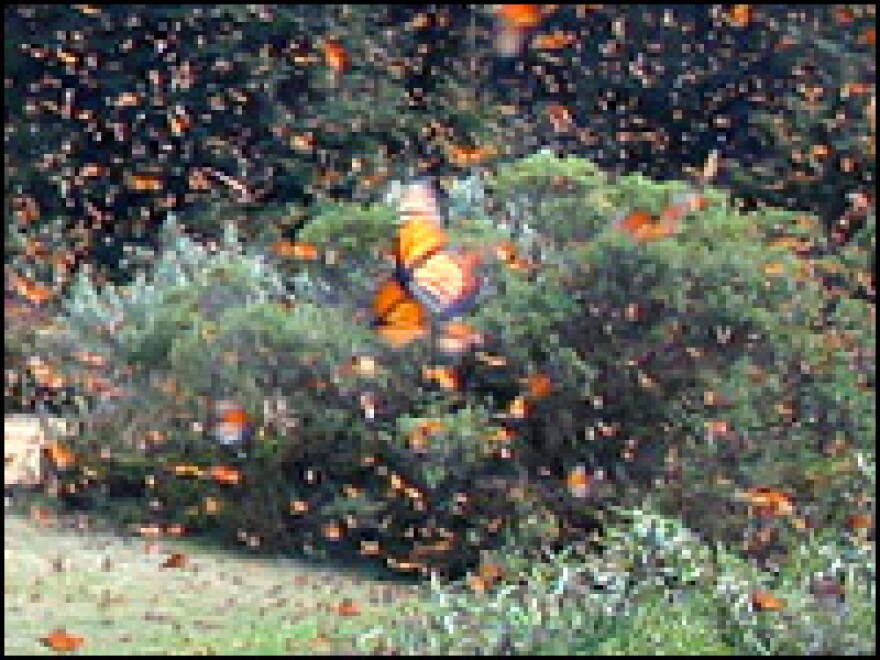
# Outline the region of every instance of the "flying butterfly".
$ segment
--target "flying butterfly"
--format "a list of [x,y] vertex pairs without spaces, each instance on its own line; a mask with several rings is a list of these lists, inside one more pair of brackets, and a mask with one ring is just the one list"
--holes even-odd
[[679,232],[681,221],[687,214],[705,208],[705,200],[699,192],[691,191],[678,195],[658,216],[637,208],[615,222],[615,228],[628,234],[633,238],[640,241],[647,241],[669,237]]
[[220,400],[215,403],[213,413],[212,435],[214,440],[221,445],[241,451],[247,447],[253,438],[255,429],[252,421],[242,405],[234,401],[228,400]]
[[378,287],[373,299],[374,325],[382,337],[395,346],[404,345],[424,335],[429,327],[429,315],[445,322],[463,314],[472,307],[481,286],[476,271],[478,261],[475,256],[452,252],[447,248],[448,240],[442,225],[435,195],[426,181],[407,186],[400,202],[401,215],[403,223],[398,232],[394,246],[395,274]]
[[498,54],[503,57],[515,57],[520,53],[525,43],[528,33],[540,24],[544,16],[544,7],[537,4],[504,4],[497,7],[495,11],[496,17],[496,24],[495,47]]

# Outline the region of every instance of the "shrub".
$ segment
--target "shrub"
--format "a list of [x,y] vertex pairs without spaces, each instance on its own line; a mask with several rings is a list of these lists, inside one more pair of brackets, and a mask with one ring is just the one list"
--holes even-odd
[[[581,185],[563,219],[576,225],[577,194],[610,200],[603,226],[588,219],[592,240],[544,242],[542,232],[564,231],[550,216],[535,219],[533,233],[509,234],[478,178],[450,187],[453,236],[483,247],[506,235],[529,256],[526,269],[487,259],[484,292],[469,322],[487,335],[486,355],[438,358],[424,341],[395,352],[382,345],[364,322],[369,291],[384,274],[373,258],[391,224],[387,206],[335,207],[318,217],[303,237],[327,247],[346,234],[345,257],[335,264],[315,261],[280,263],[239,246],[231,233],[213,254],[177,236],[157,262],[155,273],[126,289],[97,289],[83,279],[69,305],[67,343],[54,352],[89,350],[107,356],[124,397],[104,400],[108,427],[85,432],[84,449],[143,453],[160,438],[166,466],[236,460],[210,443],[210,412],[214,401],[231,398],[244,405],[255,424],[256,447],[236,467],[244,475],[223,517],[198,512],[199,525],[215,520],[270,545],[340,548],[381,556],[401,569],[458,573],[510,534],[533,553],[585,537],[597,528],[607,505],[640,506],[649,499],[666,515],[677,515],[709,539],[735,545],[767,566],[777,565],[811,528],[841,529],[870,502],[868,483],[854,468],[858,459],[873,460],[871,309],[864,301],[830,292],[821,273],[841,267],[836,257],[804,250],[806,241],[823,246],[816,228],[794,214],[767,209],[749,216],[735,211],[720,192],[706,190],[707,209],[686,216],[676,237],[639,243],[608,225],[608,218],[635,208],[662,209],[679,186],[630,177],[608,182],[588,164],[569,159],[558,165]],[[515,169],[510,187],[561,175],[539,158]],[[452,369],[461,387],[444,387],[425,375],[428,366]],[[168,508],[170,515],[199,505],[205,491],[197,489]],[[576,468],[590,475],[586,492],[578,498],[566,481]],[[516,203],[538,208],[524,192]],[[759,499],[776,498],[778,512]]]
[[[847,539],[814,537],[776,576],[765,575],[722,548],[705,542],[675,519],[636,510],[621,513],[606,534],[599,553],[571,549],[541,562],[524,559],[516,546],[493,554],[470,578],[451,584],[431,583],[426,598],[415,602],[406,613],[405,625],[374,629],[356,639],[361,652],[456,654],[665,654],[868,653],[875,645],[876,628],[872,618],[875,568],[872,553]],[[815,588],[820,581],[838,585],[840,595],[830,598]]]

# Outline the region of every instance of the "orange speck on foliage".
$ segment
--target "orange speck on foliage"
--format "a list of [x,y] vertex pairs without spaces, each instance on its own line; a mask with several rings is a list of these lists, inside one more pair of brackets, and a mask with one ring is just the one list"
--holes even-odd
[[436,420],[423,420],[416,425],[411,431],[408,438],[410,448],[417,451],[422,451],[427,448],[429,438],[438,433],[444,429],[444,424]]
[[348,617],[349,616],[356,616],[360,614],[360,610],[356,603],[351,599],[345,598],[336,606],[336,613],[340,616]]
[[707,433],[714,435],[724,435],[728,433],[730,429],[729,425],[726,421],[720,420],[713,420],[703,423]]
[[42,526],[47,526],[51,524],[54,519],[50,511],[46,507],[38,506],[32,506],[29,513],[32,520]]
[[875,84],[860,82],[846,82],[841,89],[841,94],[844,96],[857,96],[871,93],[875,88]]
[[169,470],[174,474],[181,477],[200,477],[203,473],[202,469],[199,466],[187,464],[178,464],[170,466]]
[[457,391],[460,387],[459,377],[454,368],[441,366],[437,367],[431,367],[425,366],[422,370],[422,375],[427,381],[436,383],[441,389],[448,391]]
[[367,377],[375,377],[379,370],[379,366],[375,358],[371,356],[361,355],[356,355],[340,369],[344,375],[355,375]]
[[592,480],[586,469],[583,465],[578,465],[569,472],[565,480],[567,486],[572,496],[581,498],[587,496],[590,484]]
[[737,27],[746,27],[751,21],[753,17],[753,10],[751,5],[747,4],[737,4],[730,9],[727,15],[727,19],[729,23]]
[[785,606],[785,601],[767,592],[761,591],[755,591],[750,596],[750,601],[753,608],[758,611],[781,611]]
[[475,147],[447,145],[447,156],[452,163],[460,167],[467,167],[481,164],[496,153],[495,149],[490,146],[479,146]]
[[457,354],[462,353],[474,347],[482,344],[484,340],[483,334],[468,324],[460,321],[453,321],[446,324],[441,334],[437,339],[438,348],[444,352]]
[[28,369],[33,376],[37,384],[48,389],[59,389],[64,387],[66,381],[62,375],[49,365],[36,356],[28,360],[27,365]]
[[846,527],[852,531],[859,530],[864,530],[873,528],[873,516],[863,513],[858,513],[856,514],[851,514],[847,516],[845,521]]
[[764,516],[791,515],[794,511],[794,506],[793,499],[787,495],[779,491],[765,487],[756,487],[747,490],[741,493],[741,498],[749,504],[756,507],[758,514]]
[[289,507],[290,513],[299,515],[307,513],[309,510],[309,506],[308,502],[301,500],[297,500],[290,502]]
[[55,293],[52,289],[45,285],[14,274],[11,279],[13,286],[18,294],[32,304],[39,306],[43,305],[54,297]]
[[222,411],[218,416],[220,423],[243,427],[249,424],[249,418],[246,411],[240,405],[234,405]]
[[780,275],[784,273],[784,268],[783,264],[776,262],[765,264],[762,267],[762,271],[765,275],[772,276],[776,276]]
[[170,130],[173,135],[177,136],[181,135],[191,128],[192,122],[188,116],[181,114],[176,114],[169,116],[168,121]]
[[151,175],[138,175],[134,174],[129,176],[128,181],[128,185],[132,190],[140,192],[152,192],[161,191],[163,188],[163,182],[159,176]]
[[276,256],[284,258],[291,258],[305,260],[317,260],[319,257],[319,251],[317,247],[311,243],[290,241],[281,239],[274,242],[271,247],[272,251]]
[[541,5],[535,4],[505,4],[499,6],[497,10],[497,17],[508,27],[516,29],[528,29],[537,26],[540,22],[543,14]]
[[45,453],[47,458],[55,468],[61,470],[71,468],[75,462],[75,454],[55,441],[45,447]]
[[160,566],[160,568],[183,568],[187,562],[186,554],[174,552],[170,554]]
[[85,638],[76,634],[68,633],[64,630],[60,628],[54,630],[46,636],[39,639],[43,644],[55,652],[64,653],[71,653],[76,651],[85,643]]
[[212,466],[208,469],[207,474],[210,479],[217,483],[232,485],[238,484],[240,482],[242,477],[241,472],[234,468],[228,466],[218,465],[216,466]]
[[524,419],[528,414],[530,408],[524,396],[519,396],[512,400],[508,407],[507,414],[516,419]]
[[380,554],[380,547],[378,542],[372,541],[361,541],[359,551],[361,555],[366,556],[376,556]]
[[332,541],[337,541],[341,539],[343,534],[341,526],[336,522],[330,522],[322,526],[321,531],[323,538]]
[[322,54],[326,65],[330,67],[337,74],[344,72],[348,67],[350,63],[350,59],[347,52],[338,42],[332,41],[327,41],[321,47]]
[[633,210],[618,223],[617,227],[637,240],[650,240],[668,235],[670,233],[662,228],[658,218],[649,212],[642,210]]
[[835,22],[845,25],[851,23],[854,18],[854,14],[851,8],[843,6],[834,7],[833,14]]
[[564,105],[556,103],[546,105],[545,110],[546,114],[552,125],[555,131],[559,132],[572,127],[572,115],[570,110]]
[[480,566],[476,575],[469,576],[467,582],[471,589],[477,593],[481,594],[487,591],[501,580],[503,576],[503,572],[501,568],[498,564],[490,563],[483,563]]
[[531,375],[524,380],[527,387],[528,393],[531,397],[538,399],[546,397],[551,393],[553,386],[551,379],[545,374],[538,373]]
[[508,362],[504,356],[500,356],[489,354],[481,351],[476,353],[476,358],[481,362],[492,367],[499,367],[506,366]]
[[536,35],[532,40],[532,47],[539,50],[557,50],[573,44],[576,40],[576,36],[572,34],[558,30],[551,33]]
[[502,426],[496,429],[485,437],[490,442],[506,443],[511,441],[516,437],[514,432],[512,430]]

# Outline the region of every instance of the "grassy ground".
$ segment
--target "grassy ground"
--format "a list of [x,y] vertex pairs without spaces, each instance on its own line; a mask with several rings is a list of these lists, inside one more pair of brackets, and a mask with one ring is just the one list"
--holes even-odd
[[[85,638],[80,654],[276,654],[352,653],[352,635],[393,616],[400,603],[413,596],[413,587],[335,567],[315,566],[289,559],[235,554],[180,539],[150,539],[123,536],[100,528],[94,521],[49,515],[44,521],[33,515],[33,504],[15,506],[5,512],[4,559],[4,602],[5,654],[52,654],[39,640],[58,627]],[[173,551],[187,555],[183,568],[160,568]],[[348,597],[359,608],[359,614],[341,615],[337,607]]]

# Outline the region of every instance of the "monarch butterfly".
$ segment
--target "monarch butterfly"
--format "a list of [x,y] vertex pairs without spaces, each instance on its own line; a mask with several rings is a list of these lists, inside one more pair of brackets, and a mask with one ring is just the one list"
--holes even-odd
[[499,6],[496,12],[497,20],[496,49],[499,54],[505,57],[514,57],[519,53],[524,44],[527,33],[541,23],[543,16],[543,8],[536,4],[512,4]]
[[212,480],[217,483],[234,485],[239,483],[242,477],[241,473],[236,469],[232,467],[221,465],[210,466],[207,472],[207,476]]
[[426,182],[409,185],[399,203],[403,224],[397,234],[393,253],[395,264],[395,275],[380,286],[373,298],[374,323],[382,337],[394,345],[403,345],[424,335],[427,329],[430,314],[442,321],[447,321],[468,311],[475,301],[481,283],[476,273],[477,260],[475,256],[450,252],[447,248],[447,238],[441,224],[436,198]]
[[334,41],[327,41],[322,44],[321,48],[322,54],[326,64],[333,70],[335,74],[340,74],[348,68],[350,61],[348,54],[340,44]]
[[253,424],[243,407],[237,403],[226,399],[215,403],[213,433],[214,440],[223,445],[229,447],[242,448],[246,447],[253,437],[255,428]]
[[668,237],[678,232],[682,218],[689,213],[705,208],[705,199],[697,192],[692,191],[680,195],[657,216],[643,210],[634,210],[616,222],[615,227],[631,236],[637,240],[645,241]]
[[538,50],[557,50],[573,44],[577,39],[573,34],[564,32],[558,30],[548,34],[538,34],[532,40],[532,47]]

